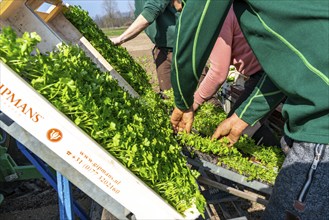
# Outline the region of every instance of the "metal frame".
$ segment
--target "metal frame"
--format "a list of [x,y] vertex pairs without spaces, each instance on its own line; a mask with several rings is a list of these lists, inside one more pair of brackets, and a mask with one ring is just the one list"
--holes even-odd
[[88,216],[74,200],[72,200],[71,189],[69,181],[57,171],[57,177],[53,174],[47,165],[38,157],[30,151],[22,144],[18,141],[16,141],[18,147],[21,151],[37,169],[43,176],[47,181],[57,192],[59,197],[60,219],[73,219],[73,215],[72,210],[73,210],[75,214],[80,218],[78,219],[84,220],[89,219]]

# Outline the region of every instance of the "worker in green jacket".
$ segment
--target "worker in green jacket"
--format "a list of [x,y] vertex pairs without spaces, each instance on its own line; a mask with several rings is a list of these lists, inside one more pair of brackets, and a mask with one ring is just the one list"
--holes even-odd
[[153,50],[153,57],[155,62],[160,91],[171,89],[171,83],[170,74],[172,59],[172,53],[175,40],[176,17],[180,14],[179,13],[174,6],[176,0],[135,0],[135,14],[136,18],[134,22],[130,25],[126,31],[119,36],[111,39],[115,45],[119,45],[134,38],[145,30],[145,32],[155,46]]
[[273,109],[283,97],[287,97],[282,110],[282,114],[285,120],[285,136],[282,140],[282,145],[290,149],[283,165],[277,177],[269,203],[264,213],[263,219],[328,219],[327,209],[329,205],[329,59],[328,53],[329,25],[329,1],[312,1],[234,0],[187,0],[177,24],[177,40],[174,50],[172,70],[172,84],[174,91],[176,107],[171,115],[171,122],[175,131],[185,130],[190,132],[193,121],[193,95],[203,68],[212,49],[227,13],[232,3],[236,15],[246,39],[263,68],[265,73],[247,100],[241,104],[234,114],[219,125],[213,135],[213,139],[227,137],[232,144],[236,142],[245,128],[249,125],[253,125]]

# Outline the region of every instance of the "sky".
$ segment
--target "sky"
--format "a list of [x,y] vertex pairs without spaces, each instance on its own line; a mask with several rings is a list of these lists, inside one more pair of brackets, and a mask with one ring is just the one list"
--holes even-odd
[[[82,8],[83,9],[88,11],[90,16],[93,17],[94,17],[97,15],[102,16],[100,15],[104,15],[105,11],[103,7],[103,2],[107,0],[63,0],[64,3],[67,3],[71,5],[80,5]],[[129,10],[129,3],[134,3],[134,0],[115,0],[116,3],[117,1],[118,10],[122,12],[128,12]]]

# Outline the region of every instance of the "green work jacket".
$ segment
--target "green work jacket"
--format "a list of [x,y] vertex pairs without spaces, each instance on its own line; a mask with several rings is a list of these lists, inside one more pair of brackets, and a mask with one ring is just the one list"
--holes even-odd
[[[234,112],[248,124],[253,125],[279,103],[286,94],[287,99],[283,106],[282,113],[285,120],[285,134],[297,141],[311,142],[329,144],[329,70],[328,44],[329,36],[329,1],[299,1],[247,0],[234,0],[233,5],[234,10],[244,34],[255,55],[266,73],[260,81],[249,98]],[[175,105],[182,110],[188,109],[193,103],[193,96],[199,78],[217,38],[223,22],[232,3],[230,0],[187,0],[177,24],[177,38],[174,50],[171,79],[175,97]]]
[[135,0],[135,14],[136,18],[140,13],[151,25],[145,30],[145,32],[153,43],[158,47],[173,48],[175,41],[176,18],[179,14],[171,4],[171,0]]

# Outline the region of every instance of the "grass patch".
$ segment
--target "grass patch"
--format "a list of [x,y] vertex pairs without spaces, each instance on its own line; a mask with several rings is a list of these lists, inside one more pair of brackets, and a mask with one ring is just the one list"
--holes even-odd
[[118,28],[103,28],[102,30],[106,35],[106,36],[110,37],[117,36],[121,35],[127,28],[128,27],[122,27]]

